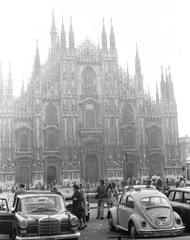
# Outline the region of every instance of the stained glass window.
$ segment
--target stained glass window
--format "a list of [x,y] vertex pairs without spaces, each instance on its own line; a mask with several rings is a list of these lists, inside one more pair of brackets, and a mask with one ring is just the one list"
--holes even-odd
[[53,149],[55,149],[56,143],[56,139],[54,134],[49,134],[48,137],[48,148]]
[[58,119],[57,109],[56,108],[54,104],[50,103],[46,108],[45,113],[45,120],[47,124],[50,124],[57,123]]
[[95,128],[95,114],[93,110],[87,110],[86,113],[86,128]]
[[26,134],[21,134],[20,139],[20,149],[22,150],[26,150],[28,147],[28,138]]
[[150,141],[149,145],[153,147],[156,147],[157,145],[157,136],[156,132],[151,132],[150,135]]
[[133,109],[129,104],[125,104],[124,108],[123,109],[122,119],[124,124],[129,124],[133,122],[134,120],[134,114]]

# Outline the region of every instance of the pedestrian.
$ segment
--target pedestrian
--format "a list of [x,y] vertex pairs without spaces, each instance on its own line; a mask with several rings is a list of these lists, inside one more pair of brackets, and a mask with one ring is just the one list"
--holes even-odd
[[185,187],[185,183],[182,176],[181,178],[180,176],[180,182],[179,187]]
[[157,190],[161,191],[162,187],[162,181],[160,177],[158,177],[157,184],[156,188],[157,186]]
[[108,183],[107,190],[106,188],[107,201],[108,211],[112,206],[113,208],[113,202],[114,204],[113,197],[113,191],[111,183]]
[[82,200],[82,196],[79,190],[79,189],[78,185],[73,185],[73,189],[74,193],[71,198],[73,201],[73,211],[74,215],[76,215],[79,220],[80,226],[79,225],[79,230],[81,230],[85,228],[83,221],[83,218],[85,214],[85,211]]
[[19,188],[19,189],[15,191],[14,196],[14,202],[15,200],[17,195],[22,194],[24,194],[26,192],[24,183],[20,183]]
[[87,227],[86,218],[86,216],[88,213],[87,203],[85,190],[83,185],[81,182],[79,185],[79,190],[81,194],[83,204],[85,211],[84,218],[83,216],[83,221],[84,227]]
[[115,206],[118,202],[119,192],[115,182],[112,182],[113,196],[113,200]]
[[101,179],[100,181],[100,185],[98,186],[96,191],[97,195],[97,215],[96,219],[104,219],[104,205],[106,201],[106,188],[104,182],[105,181]]
[[64,201],[65,199],[65,198],[60,191],[59,191],[57,186],[53,186],[52,189],[52,191],[50,192],[55,193],[59,195],[63,198]]

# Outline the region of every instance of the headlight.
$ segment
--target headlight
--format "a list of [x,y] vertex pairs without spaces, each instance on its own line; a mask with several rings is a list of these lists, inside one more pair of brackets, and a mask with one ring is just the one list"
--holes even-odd
[[76,217],[71,217],[70,222],[71,226],[77,226],[79,222],[78,218]]
[[19,223],[20,228],[24,229],[28,227],[28,221],[24,219],[22,219]]

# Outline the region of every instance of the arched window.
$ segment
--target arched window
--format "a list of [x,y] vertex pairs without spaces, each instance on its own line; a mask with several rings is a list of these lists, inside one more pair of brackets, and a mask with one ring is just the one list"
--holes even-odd
[[54,104],[50,103],[46,108],[45,113],[45,120],[47,124],[52,124],[57,123],[58,119],[58,115],[57,110]]
[[86,128],[92,128],[90,129],[95,128],[95,115],[94,111],[91,110],[87,110],[86,113]]
[[124,142],[123,140],[124,147],[125,146],[129,148],[136,146],[135,145],[135,137],[133,133],[128,132],[128,134],[127,132],[124,136],[124,140],[123,138]]
[[20,149],[22,150],[26,150],[28,147],[28,138],[26,134],[22,134],[20,137]]
[[56,145],[56,139],[54,134],[49,134],[48,137],[48,148],[51,149],[55,149]]
[[91,95],[95,94],[95,83],[94,85],[95,77],[95,73],[92,69],[88,67],[84,72],[83,77],[83,94],[87,95]]
[[155,132],[151,132],[150,135],[150,141],[149,145],[153,147],[156,147],[157,145],[157,133]]
[[123,124],[129,124],[133,122],[134,120],[134,114],[133,109],[129,104],[125,104],[124,108],[123,106],[122,118]]

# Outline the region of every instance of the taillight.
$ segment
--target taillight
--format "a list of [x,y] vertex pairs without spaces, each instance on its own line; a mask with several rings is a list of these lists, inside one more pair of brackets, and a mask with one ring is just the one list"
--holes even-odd
[[181,219],[176,217],[175,220],[178,225],[182,224],[181,223]]
[[146,221],[142,219],[141,219],[140,223],[141,221],[141,225],[142,227],[146,227]]

